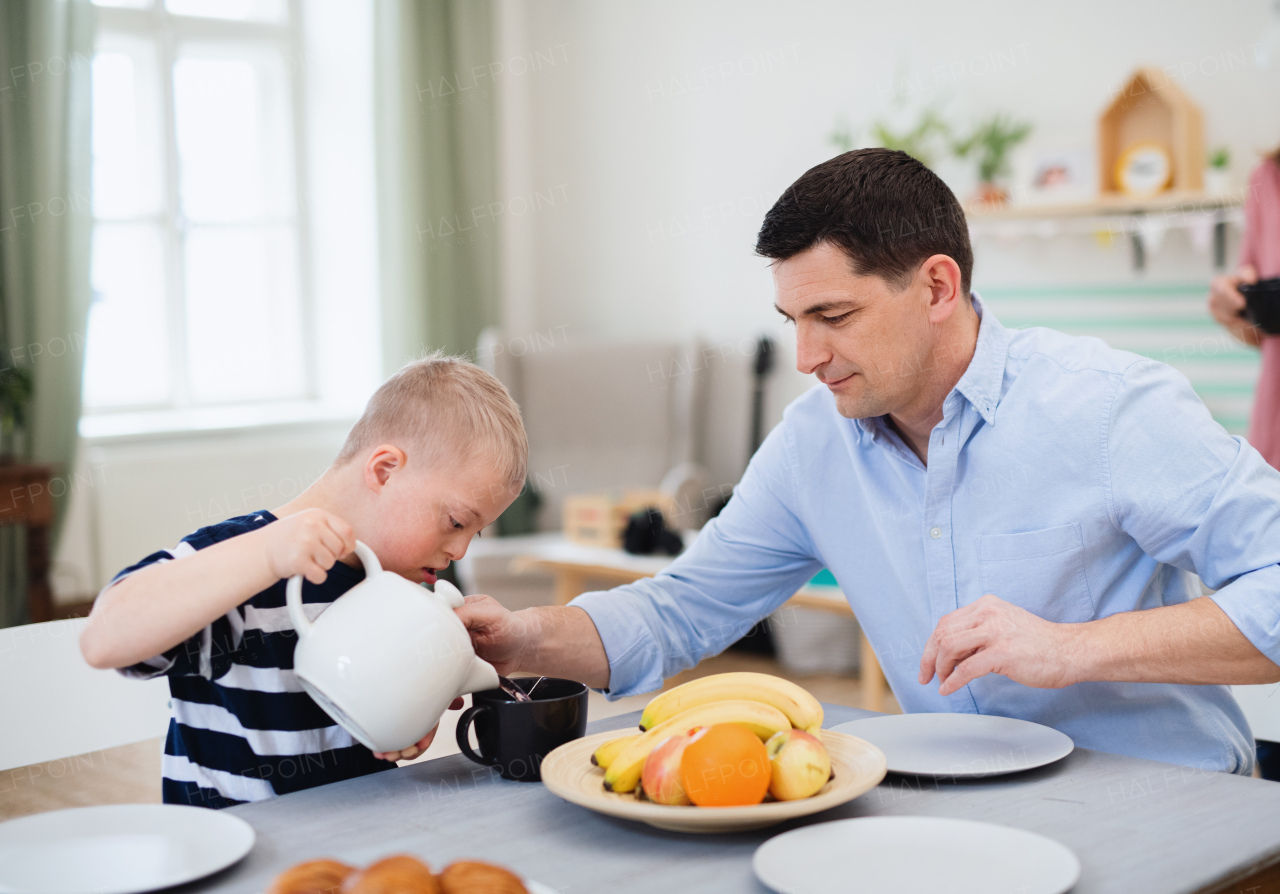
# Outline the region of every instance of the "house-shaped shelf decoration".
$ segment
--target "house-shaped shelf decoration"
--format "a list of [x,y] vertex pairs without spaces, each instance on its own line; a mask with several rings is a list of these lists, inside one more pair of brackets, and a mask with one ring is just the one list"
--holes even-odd
[[1184,92],[1160,69],[1144,68],[1138,70],[1118,93],[1100,117],[1098,138],[1100,193],[1115,195],[1123,192],[1116,178],[1117,162],[1128,149],[1142,143],[1154,143],[1163,147],[1170,157],[1172,173],[1168,188],[1175,191],[1202,191],[1205,160],[1202,116],[1200,110]]

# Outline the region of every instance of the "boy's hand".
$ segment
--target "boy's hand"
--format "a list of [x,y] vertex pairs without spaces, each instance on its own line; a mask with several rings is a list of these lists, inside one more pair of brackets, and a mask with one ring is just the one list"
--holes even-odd
[[[438,729],[438,724],[417,743],[399,751],[387,752],[373,752],[376,758],[395,762],[401,760],[412,760],[425,752],[434,739]],[[452,710],[457,710],[463,708],[464,700],[460,697],[454,699],[448,707]]]
[[325,581],[328,570],[341,558],[355,550],[355,535],[350,525],[336,515],[318,508],[311,508],[285,517],[261,530],[268,566],[277,580],[300,575],[313,584],[319,585]]
[[498,673],[505,676],[515,671],[525,669],[521,665],[530,635],[529,612],[513,613],[487,594],[466,596],[464,605],[454,610],[467,628],[477,655],[494,666]]

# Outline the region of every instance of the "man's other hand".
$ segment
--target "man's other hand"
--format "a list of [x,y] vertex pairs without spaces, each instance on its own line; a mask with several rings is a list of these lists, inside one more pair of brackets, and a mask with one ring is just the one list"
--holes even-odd
[[944,696],[954,693],[975,679],[994,672],[1032,688],[1061,688],[1078,681],[1073,672],[1078,671],[1078,625],[1050,622],[988,593],[975,602],[942,617],[927,641],[920,664],[919,682],[924,686],[937,676],[940,682],[939,693]]
[[513,613],[488,595],[471,595],[466,597],[464,604],[455,610],[469,632],[477,655],[492,664],[500,675],[506,676],[517,670],[528,670],[522,664],[528,646],[532,641],[533,612]]

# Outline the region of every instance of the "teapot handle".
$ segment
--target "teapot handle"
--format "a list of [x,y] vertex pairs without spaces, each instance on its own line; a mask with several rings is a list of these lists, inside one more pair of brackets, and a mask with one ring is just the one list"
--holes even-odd
[[[300,574],[290,578],[286,586],[286,604],[291,621],[301,640],[311,632],[312,623],[303,610],[301,595],[303,578]],[[376,554],[365,544],[357,539],[355,546],[355,552],[364,566],[366,580],[382,572],[382,568]]]

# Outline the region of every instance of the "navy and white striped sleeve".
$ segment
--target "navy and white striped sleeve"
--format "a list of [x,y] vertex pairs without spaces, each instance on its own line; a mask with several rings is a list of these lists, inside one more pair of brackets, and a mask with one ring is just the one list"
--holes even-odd
[[[129,666],[116,669],[124,676],[135,679],[150,679],[161,676],[201,676],[207,679],[215,679],[220,668],[224,673],[226,662],[215,660],[219,656],[225,656],[239,647],[242,641],[243,621],[239,609],[233,609],[224,616],[162,653]],[[148,566],[178,559],[196,553],[196,547],[188,540],[184,540],[171,550],[159,550],[120,572],[102,592],[136,572]]]

